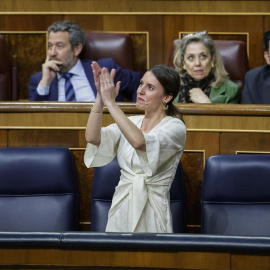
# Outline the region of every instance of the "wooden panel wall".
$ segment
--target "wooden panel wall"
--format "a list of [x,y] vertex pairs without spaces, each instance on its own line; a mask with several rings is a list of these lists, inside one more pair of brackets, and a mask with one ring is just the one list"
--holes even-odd
[[[56,1],[48,0],[39,1],[31,0],[2,0],[0,8],[0,33],[7,35],[10,59],[16,53],[19,71],[19,99],[28,99],[28,93],[27,87],[30,75],[40,70],[46,55],[46,38],[45,33],[47,28],[52,22],[60,20],[71,20],[80,24],[85,32],[92,31],[120,32],[141,34],[146,40],[134,39],[138,65],[143,72],[146,68],[155,64],[166,64],[171,43],[182,32],[191,32],[201,30],[207,30],[215,36],[222,36],[226,39],[233,38],[239,39],[239,35],[246,36],[249,53],[250,69],[264,64],[262,37],[263,32],[270,28],[270,1],[175,1],[137,0],[132,1],[124,0],[98,0],[90,1],[82,0],[78,1],[72,0],[68,1],[60,0]],[[141,55],[141,51],[147,52]]]
[[76,250],[68,249],[64,250],[48,248],[44,249],[18,248],[2,248],[0,260],[1,269],[31,269],[40,269],[61,270],[66,269],[81,270],[85,269],[92,270],[105,270],[120,269],[124,270],[133,269],[142,269],[146,270],[151,269],[181,269],[212,270],[229,269],[238,270],[269,270],[270,264],[270,259],[269,254],[241,254],[225,252],[224,253],[214,252],[188,252],[182,251],[178,252],[170,251],[166,252],[144,251],[137,250],[131,251],[117,251],[87,250]]
[[18,248],[8,249],[1,249],[0,265],[5,269],[36,269],[48,269],[52,270],[63,269],[83,270],[84,269],[95,270],[99,269],[104,270],[120,269],[124,270],[133,269],[142,269],[146,270],[151,269],[179,269],[216,270],[224,269],[229,270],[252,270],[256,269],[264,270],[268,270],[270,266],[270,259],[269,254],[264,255],[258,254],[238,254],[226,252],[222,253],[216,252],[187,252],[183,251],[178,252],[170,251],[166,252],[144,251],[137,250],[131,251],[117,251],[89,250],[76,250],[68,249],[64,250],[48,248],[44,249]]
[[[188,232],[200,233],[200,209],[201,191],[205,161],[209,156],[217,154],[264,153],[270,153],[270,106],[266,105],[213,105],[179,104],[178,108],[182,111],[187,129],[187,138],[186,145],[182,160],[187,197],[187,214]],[[85,128],[91,105],[82,103],[49,102],[44,103],[34,102],[1,102],[0,107],[0,147],[39,146],[66,146],[72,151],[78,176],[80,196],[80,218],[81,230],[90,231],[91,194],[94,169],[87,169],[84,164],[83,157],[86,144],[84,136]],[[120,106],[127,115],[141,114],[142,112],[136,109],[134,103],[122,103]],[[105,111],[103,125],[106,126],[113,122],[111,116]]]

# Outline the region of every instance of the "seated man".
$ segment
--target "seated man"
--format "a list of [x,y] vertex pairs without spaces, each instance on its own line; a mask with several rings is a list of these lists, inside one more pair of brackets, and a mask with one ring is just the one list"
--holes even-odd
[[[29,86],[29,101],[85,101],[90,102],[95,101],[97,91],[94,82],[91,66],[92,60],[80,60],[79,56],[83,48],[85,40],[85,35],[80,26],[72,22],[66,21],[60,21],[52,24],[48,29],[48,51],[46,60],[42,67],[42,71],[31,76]],[[141,72],[134,72],[127,69],[123,69],[119,66],[110,58],[105,58],[97,61],[100,67],[106,67],[110,70],[114,68],[116,72],[114,79],[115,83],[121,80],[121,86],[116,101],[122,101],[127,100],[132,101],[136,101],[136,92],[142,76]]]
[[253,69],[247,72],[245,78],[245,86],[242,95],[241,103],[246,104],[270,104],[270,51],[269,47],[270,43],[270,30],[265,32],[263,36],[264,54],[265,59],[267,63],[266,65]]

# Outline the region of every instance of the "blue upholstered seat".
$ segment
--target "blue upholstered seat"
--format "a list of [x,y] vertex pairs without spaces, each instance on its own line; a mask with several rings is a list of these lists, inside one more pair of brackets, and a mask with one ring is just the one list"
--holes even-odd
[[234,235],[270,236],[270,154],[241,154],[239,155],[218,155],[210,157],[206,162],[205,167],[202,194],[202,205],[201,211],[202,221],[201,225],[202,233],[207,234]]
[[71,152],[67,148],[57,147],[28,147],[23,148],[0,148],[0,231],[69,231],[78,229],[78,196],[76,175]]
[[[112,198],[116,187],[119,181],[120,177],[120,168],[116,157],[113,161],[105,166],[95,168],[94,176],[94,180],[92,190],[92,202],[91,225],[91,231],[105,232],[105,230],[108,218],[108,212],[111,205]],[[184,182],[181,163],[179,163],[174,180],[171,187],[170,194],[170,203],[173,220],[173,229],[174,233],[180,233],[185,232],[186,226],[186,198]]]

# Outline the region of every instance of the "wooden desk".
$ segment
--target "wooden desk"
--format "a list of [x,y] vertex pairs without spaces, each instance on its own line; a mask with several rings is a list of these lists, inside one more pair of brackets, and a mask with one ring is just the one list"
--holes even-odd
[[68,233],[10,232],[0,232],[0,269],[36,269],[65,270],[70,269],[83,270],[105,270],[120,269],[124,270],[133,269],[142,269],[146,270],[153,269],[162,269],[166,270],[179,269],[216,270],[227,270],[231,269],[236,270],[270,270],[270,258],[269,253],[270,241],[269,237],[238,237],[189,234],[114,234],[83,232]]
[[[187,129],[187,139],[186,146],[182,161],[187,192],[188,208],[188,232],[200,232],[200,206],[201,186],[203,178],[203,171],[206,158],[212,155],[219,154],[264,153],[270,153],[270,105],[237,105],[177,104],[183,114]],[[0,147],[45,146],[65,146],[70,148],[73,154],[78,175],[80,195],[80,218],[81,230],[90,230],[91,189],[94,170],[86,168],[83,162],[83,157],[86,144],[84,136],[85,127],[90,109],[90,103],[41,102],[1,102],[0,107]],[[121,107],[127,115],[141,114],[143,112],[136,109],[134,103],[121,103]],[[105,110],[103,125],[105,126],[113,122],[109,114]]]

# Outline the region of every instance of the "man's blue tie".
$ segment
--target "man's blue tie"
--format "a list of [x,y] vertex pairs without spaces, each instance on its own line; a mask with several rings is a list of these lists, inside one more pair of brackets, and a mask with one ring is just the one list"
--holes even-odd
[[76,99],[74,89],[72,84],[70,80],[70,78],[71,78],[73,74],[69,73],[64,74],[63,76],[65,79],[66,80],[65,85],[65,89],[66,101],[76,101]]

